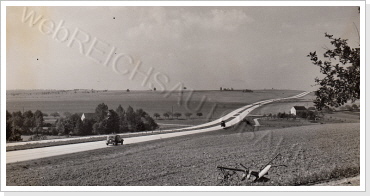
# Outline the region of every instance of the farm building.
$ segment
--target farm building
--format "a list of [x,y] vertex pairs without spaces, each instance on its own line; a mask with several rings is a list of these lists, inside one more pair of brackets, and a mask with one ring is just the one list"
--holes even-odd
[[93,119],[97,116],[96,115],[95,113],[83,113],[81,117],[82,122],[84,119]]
[[307,111],[307,109],[303,106],[293,106],[291,109],[290,113],[295,115],[299,115],[299,114]]

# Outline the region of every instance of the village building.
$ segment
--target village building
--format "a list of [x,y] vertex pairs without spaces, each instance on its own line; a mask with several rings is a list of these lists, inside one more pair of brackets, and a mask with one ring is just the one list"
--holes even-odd
[[297,116],[298,114],[298,116],[302,113],[307,112],[307,109],[303,106],[293,106],[290,111],[290,113],[295,115]]
[[94,113],[83,113],[81,116],[81,121],[83,121],[85,119],[95,119],[96,118],[96,114]]

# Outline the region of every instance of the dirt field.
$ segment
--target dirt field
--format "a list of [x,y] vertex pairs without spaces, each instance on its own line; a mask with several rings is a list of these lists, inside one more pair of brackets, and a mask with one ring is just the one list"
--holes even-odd
[[284,164],[288,167],[276,167],[271,169],[268,176],[269,181],[253,183],[249,181],[240,182],[235,185],[273,185],[307,185],[326,181],[341,177],[351,177],[359,174],[360,158],[359,123],[341,123],[295,127],[255,132],[250,132],[243,130],[222,130],[203,134],[199,134],[138,144],[119,146],[105,149],[67,155],[7,165],[7,178],[6,182],[8,186],[83,186],[87,185],[128,186],[171,185],[191,186],[189,185],[202,186],[217,185],[216,177],[218,173],[217,166],[236,167],[240,162],[254,169],[262,167],[272,157],[279,152],[281,156],[272,163],[277,165]]

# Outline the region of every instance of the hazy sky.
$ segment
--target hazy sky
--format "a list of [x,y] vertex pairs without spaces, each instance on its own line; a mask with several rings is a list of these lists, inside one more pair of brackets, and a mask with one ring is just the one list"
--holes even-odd
[[[359,13],[356,7],[26,7],[7,7],[7,89],[128,89],[136,89],[145,90],[153,87],[170,90],[180,82],[190,89],[217,89],[224,87],[239,89],[260,89],[267,88],[311,90],[315,77],[319,76],[319,69],[310,62],[307,54],[316,50],[322,54],[323,47],[331,45],[324,36],[325,31],[337,37],[348,38],[353,46],[358,45],[359,39],[355,26],[359,27]],[[139,65],[138,69],[141,73],[134,72],[135,65]],[[148,80],[143,75],[149,71]]]

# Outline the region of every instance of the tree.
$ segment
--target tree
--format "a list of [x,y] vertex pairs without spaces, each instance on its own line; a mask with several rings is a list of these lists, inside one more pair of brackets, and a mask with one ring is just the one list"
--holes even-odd
[[95,112],[97,116],[97,121],[100,122],[105,119],[106,119],[108,112],[108,106],[106,104],[102,103],[100,104],[96,107]]
[[160,116],[160,114],[158,113],[154,113],[153,115],[157,120]]
[[83,135],[84,130],[83,129],[83,123],[81,119],[79,118],[76,122],[76,124],[74,128],[73,134],[76,135]]
[[73,119],[68,118],[64,120],[63,123],[64,127],[64,131],[63,135],[71,135],[69,134],[73,133],[74,129],[75,129],[75,125],[73,121],[71,120]]
[[21,112],[19,111],[17,112],[13,112],[12,117],[12,124],[13,128],[16,128],[21,129],[23,125],[24,121],[24,118]]
[[118,131],[119,133],[128,132],[128,125],[126,119],[125,111],[121,105],[120,104],[116,110],[117,115],[118,113],[119,119],[119,129]]
[[146,131],[147,130],[154,130],[158,128],[158,124],[152,119],[154,118],[152,118],[148,115],[144,117],[144,122]]
[[177,112],[178,113],[174,113],[174,116],[178,119],[181,115],[182,117],[182,114]]
[[301,112],[299,115],[300,117],[305,119],[305,118],[309,117],[308,116],[307,112]]
[[353,102],[356,100],[360,99],[360,48],[353,48],[349,46],[346,39],[337,38],[333,38],[333,35],[325,33],[325,38],[326,36],[334,47],[333,49],[326,48],[326,51],[323,56],[327,60],[320,60],[315,52],[310,52],[308,56],[311,60],[313,64],[320,67],[320,72],[326,76],[322,79],[316,78],[315,81],[319,88],[315,93],[316,99],[314,100],[315,106],[318,110],[331,106],[336,107],[342,106],[350,100]]
[[346,110],[351,111],[353,110],[352,106],[348,105],[345,106]]
[[93,126],[93,130],[94,134],[106,134],[108,131],[108,119],[105,119],[101,121],[94,124]]
[[22,141],[21,132],[24,122],[24,118],[21,112],[13,112],[13,114],[10,114],[7,110],[6,115],[6,139],[9,141]]
[[96,122],[96,120],[94,119],[84,119],[83,123],[82,121],[83,125],[83,129],[81,130],[83,130],[82,134],[85,135],[92,135],[93,133],[93,126]]
[[171,115],[171,120],[173,117],[173,113],[169,111],[165,113],[167,113],[170,117]]
[[120,119],[118,114],[113,110],[109,110],[108,114],[107,125],[107,134],[111,133],[115,133],[119,132]]
[[135,123],[136,125],[135,119],[136,121],[135,117],[135,113],[134,110],[131,106],[127,106],[129,107],[126,110],[126,119],[130,130],[132,130],[132,128],[136,126]]
[[12,123],[13,123],[12,120],[12,116],[6,109],[6,140],[9,141],[10,137],[11,139],[13,126]]
[[63,113],[64,117],[70,117],[68,116],[73,115],[69,112],[65,112]]
[[49,115],[52,116],[55,118],[60,116],[58,112],[54,112]]
[[199,117],[203,116],[204,115],[200,112],[199,111],[196,115]]
[[58,135],[65,135],[64,120],[64,118],[59,118],[56,122],[56,129],[58,133]]
[[316,120],[317,116],[318,116],[316,112],[310,111],[308,111],[307,114],[307,118],[310,120]]
[[99,123],[97,122],[96,121],[93,125],[93,130],[92,131],[93,135],[95,135],[99,134],[98,129]]
[[125,113],[125,112],[122,106],[120,105],[119,105],[116,110],[116,112],[121,118]]
[[140,118],[138,118],[136,113],[135,113],[133,108],[130,106],[129,105],[126,111],[126,119],[128,126],[129,131],[136,131],[138,130],[137,127],[138,122],[139,124]]
[[13,112],[11,120],[9,120],[10,125],[11,129],[9,131],[9,136],[7,136],[8,140],[11,141],[21,141],[21,135],[22,131],[21,131],[24,125],[24,118],[21,112],[19,111],[17,112]]
[[170,115],[166,112],[162,114],[164,115],[162,116],[169,118]]
[[44,116],[42,112],[38,110],[36,110],[34,114],[35,122],[36,129],[37,128],[39,128],[43,126],[43,122],[44,122],[43,116]]
[[32,111],[28,110],[29,111],[24,112],[23,116],[24,118],[23,127],[24,125],[25,132],[23,133],[28,134],[32,131],[30,130],[33,130],[35,126],[35,122],[34,113],[33,115]]
[[190,116],[192,116],[192,113],[188,112],[184,114],[186,115],[184,116],[186,116],[189,120]]
[[136,111],[136,115],[137,115],[141,117],[145,117],[147,114],[145,111],[140,108],[141,109],[137,109]]
[[134,132],[135,131],[136,132],[145,131],[145,126],[144,122],[140,119],[141,120],[138,120],[136,124]]
[[129,132],[129,129],[128,124],[126,120],[121,120],[119,130],[120,133]]
[[360,108],[355,104],[352,105],[353,110],[358,110]]

